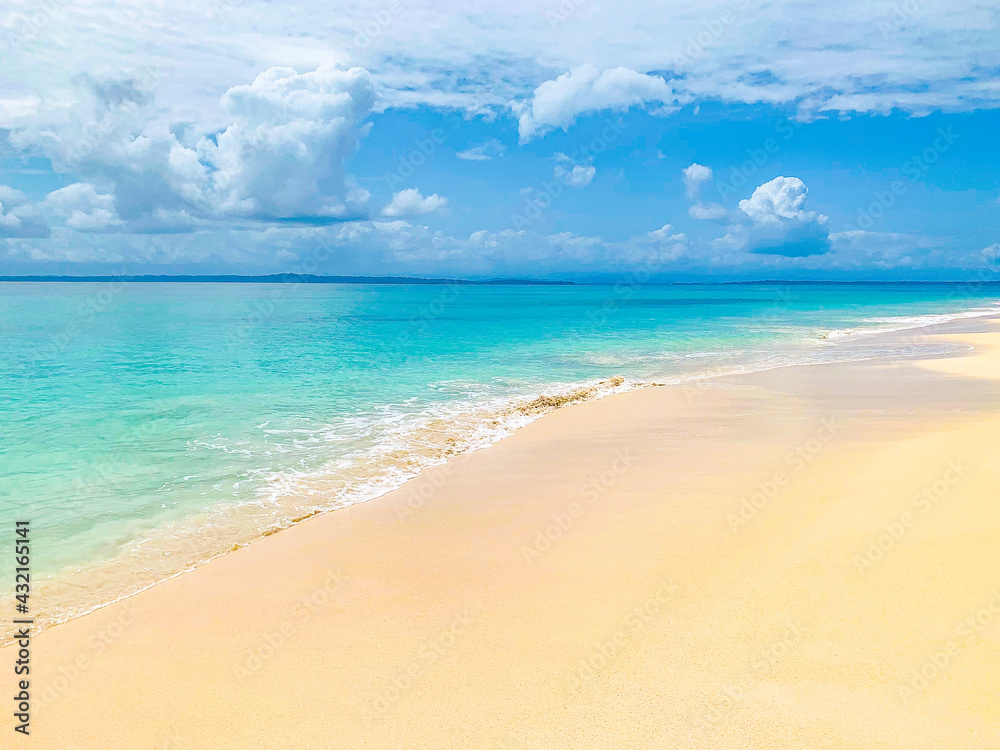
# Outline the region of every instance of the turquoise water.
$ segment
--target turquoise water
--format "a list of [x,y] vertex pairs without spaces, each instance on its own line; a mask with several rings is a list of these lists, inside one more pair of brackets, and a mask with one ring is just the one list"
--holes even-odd
[[11,528],[15,519],[31,518],[35,540],[34,570],[44,578],[41,605],[54,620],[97,606],[308,514],[375,497],[447,455],[489,444],[543,411],[522,405],[540,394],[568,394],[621,375],[625,383],[598,385],[598,394],[647,382],[673,382],[714,373],[898,353],[864,332],[906,328],[995,308],[996,288],[963,285],[867,285],[505,286],[252,284],[159,284],[111,283],[0,283],[2,418],[0,528]]

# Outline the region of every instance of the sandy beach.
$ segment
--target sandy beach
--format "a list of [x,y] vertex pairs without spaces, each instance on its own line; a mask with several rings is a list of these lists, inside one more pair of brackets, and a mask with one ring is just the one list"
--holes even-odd
[[[313,518],[104,609],[45,631],[33,641],[31,737],[5,731],[4,748],[801,748],[1000,748],[1000,459],[1000,324],[980,319],[929,329],[928,334],[975,348],[969,354],[936,360],[874,361],[784,368],[690,385],[645,388],[557,410],[488,449],[457,457],[380,499]],[[0,649],[0,672],[11,675],[16,652]]]

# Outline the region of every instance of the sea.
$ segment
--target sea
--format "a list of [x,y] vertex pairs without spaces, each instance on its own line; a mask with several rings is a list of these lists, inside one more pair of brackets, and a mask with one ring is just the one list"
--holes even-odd
[[[948,353],[957,346],[917,336],[880,337],[876,334],[1000,313],[1000,287],[980,284],[864,284],[796,283],[633,285],[222,283],[155,283],[113,280],[98,282],[0,282],[0,533],[13,538],[16,521],[30,520],[33,613],[43,626],[91,611],[314,515],[374,499],[456,454],[484,448],[559,406],[651,384],[676,383],[797,364]],[[13,595],[13,554],[0,559],[0,595]]]

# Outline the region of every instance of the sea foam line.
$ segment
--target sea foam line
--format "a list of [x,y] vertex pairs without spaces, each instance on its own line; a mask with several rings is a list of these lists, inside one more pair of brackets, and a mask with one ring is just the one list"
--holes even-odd
[[819,337],[832,340],[858,336],[874,335],[927,327],[944,323],[965,319],[988,317],[1000,314],[1000,302],[996,302],[993,307],[975,309],[961,312],[892,317],[876,317],[865,320],[864,323],[871,323],[876,325],[843,329],[834,329]]
[[[347,466],[328,466],[318,471],[296,474],[285,472],[275,475],[255,499],[206,509],[194,515],[200,527],[182,529],[184,522],[172,522],[126,544],[116,558],[72,569],[73,577],[92,582],[98,571],[124,562],[138,563],[146,553],[163,556],[162,550],[148,550],[158,537],[172,530],[179,534],[224,526],[242,508],[271,513],[267,525],[240,536],[239,540],[220,549],[204,547],[169,569],[159,569],[151,579],[135,580],[129,585],[66,608],[38,620],[41,629],[96,611],[196,568],[227,553],[317,515],[381,497],[397,489],[427,469],[447,462],[453,456],[487,448],[520,428],[565,405],[599,399],[617,393],[650,386],[676,385],[791,366],[862,360],[891,356],[891,352],[842,350],[841,357],[829,357],[830,352],[789,350],[786,357],[652,379],[627,379],[620,376],[581,383],[553,384],[530,396],[496,398],[473,404],[465,403],[433,415],[423,424],[406,424],[390,445],[378,445],[374,454],[349,456],[355,463],[377,457],[377,453],[409,452],[402,465],[384,465],[382,471],[362,481],[347,484],[331,495],[315,485],[322,485],[325,479],[346,472]],[[886,333],[956,320],[999,314],[996,307],[960,313],[877,319],[907,324],[877,329],[864,329],[865,334]],[[464,420],[466,430],[453,439],[448,437],[437,443],[415,441],[414,436],[422,427],[442,433],[429,423],[451,426]],[[284,507],[278,500],[292,495],[308,502]],[[71,581],[66,581],[69,589],[91,589]],[[414,452],[429,447],[430,455]]]

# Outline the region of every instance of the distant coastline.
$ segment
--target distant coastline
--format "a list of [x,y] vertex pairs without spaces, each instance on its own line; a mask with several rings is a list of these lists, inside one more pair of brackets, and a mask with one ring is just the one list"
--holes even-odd
[[169,282],[198,283],[307,283],[330,284],[443,284],[466,285],[523,285],[564,286],[575,285],[575,282],[522,279],[465,280],[459,279],[409,277],[327,276],[288,273],[255,276],[249,275],[109,275],[75,276],[42,275],[0,276],[0,282],[112,282],[165,283]]
[[[0,276],[0,282],[90,282],[167,283],[301,283],[324,284],[445,285],[493,286],[599,286],[625,283],[617,279],[579,281],[506,278],[480,280],[394,276],[332,276],[286,273],[262,275],[194,275],[188,274],[168,275],[83,275],[79,276],[47,275]],[[1000,280],[890,280],[763,279],[748,280],[633,282],[628,286],[771,285],[866,285],[899,286],[914,285],[937,286],[964,284],[974,284],[978,286],[1000,286]]]

